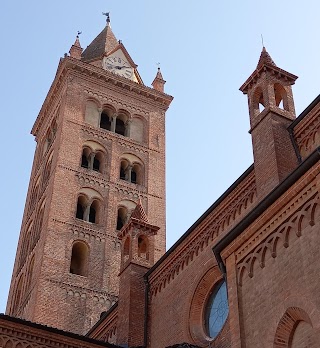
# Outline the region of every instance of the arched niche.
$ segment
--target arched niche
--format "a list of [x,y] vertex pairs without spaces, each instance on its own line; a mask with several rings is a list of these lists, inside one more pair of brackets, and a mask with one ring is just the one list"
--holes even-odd
[[99,127],[100,115],[99,107],[97,102],[92,100],[88,100],[86,103],[85,112],[85,122],[95,127]]

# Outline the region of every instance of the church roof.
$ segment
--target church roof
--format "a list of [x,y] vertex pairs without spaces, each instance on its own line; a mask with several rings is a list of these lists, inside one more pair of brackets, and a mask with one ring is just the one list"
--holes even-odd
[[107,24],[103,30],[100,33],[89,45],[83,52],[82,56],[82,60],[86,61],[101,58],[104,54],[109,52],[113,50],[118,44],[118,42],[115,36],[112,31],[111,26],[109,22],[107,22]]

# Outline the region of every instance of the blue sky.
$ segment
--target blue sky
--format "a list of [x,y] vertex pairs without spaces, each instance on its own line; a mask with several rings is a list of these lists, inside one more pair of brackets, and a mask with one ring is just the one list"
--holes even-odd
[[156,62],[160,62],[163,75],[167,81],[166,92],[175,98],[167,114],[166,132],[167,136],[167,243],[169,248],[195,221],[252,163],[251,137],[248,133],[249,121],[246,97],[238,89],[255,68],[262,48],[261,37],[263,33],[265,46],[278,66],[300,77],[293,88],[297,115],[318,95],[320,74],[319,59],[320,54],[318,18],[320,4],[315,0],[304,1],[292,0],[272,0],[265,2],[255,0],[235,1],[214,1],[210,0],[192,1],[170,0],[109,1],[95,0],[90,2],[70,0],[42,1],[31,0],[27,1],[2,1],[0,15],[1,55],[1,83],[0,87],[2,130],[1,142],[2,154],[2,169],[1,173],[2,197],[0,203],[1,219],[0,288],[0,312],[4,312],[32,162],[35,142],[29,133],[56,72],[59,60],[74,42],[77,30],[83,31],[79,40],[85,48],[106,24],[102,12],[110,11],[112,28],[117,38],[121,39],[135,62],[146,85],[150,85],[156,73]]

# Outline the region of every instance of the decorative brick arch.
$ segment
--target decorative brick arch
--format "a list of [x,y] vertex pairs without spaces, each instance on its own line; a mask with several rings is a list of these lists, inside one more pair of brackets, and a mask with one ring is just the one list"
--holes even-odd
[[303,321],[308,323],[312,326],[311,320],[306,312],[302,309],[298,307],[289,307],[286,311],[280,320],[278,324],[273,344],[273,348],[289,348],[295,330],[299,322]]
[[213,266],[211,262],[206,266],[212,266],[205,271],[196,286],[191,302],[190,310],[189,315],[189,331],[191,336],[195,343],[201,346],[206,346],[212,340],[207,336],[205,332],[203,320],[204,316],[204,309],[212,290],[222,279],[222,275],[217,265]]

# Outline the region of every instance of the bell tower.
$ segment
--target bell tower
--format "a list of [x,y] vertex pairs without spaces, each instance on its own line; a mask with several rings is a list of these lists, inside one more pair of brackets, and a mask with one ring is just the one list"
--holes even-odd
[[54,80],[32,129],[32,133],[37,143],[21,229],[7,306],[7,314],[76,333],[83,334],[98,320],[101,312],[108,310],[117,300],[119,290],[120,254],[121,244],[117,234],[129,220],[138,202],[147,214],[151,225],[156,225],[160,227],[154,238],[154,252],[152,256],[156,261],[165,251],[165,113],[173,98],[163,92],[164,82],[159,69],[153,89],[145,86],[138,72],[137,67],[122,42],[117,40],[111,29],[110,20],[108,15],[106,26],[84,51],[78,35],[67,56],[61,59]]
[[287,128],[295,118],[295,110],[292,90],[292,86],[297,78],[296,76],[276,66],[276,65],[264,47],[263,47],[258,64],[255,70],[240,88],[241,91],[248,96],[248,100],[252,141],[253,147],[255,175],[258,195],[262,199],[284,179],[298,164],[290,134]]

